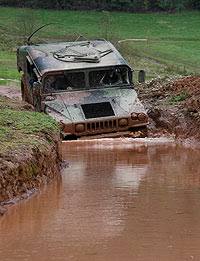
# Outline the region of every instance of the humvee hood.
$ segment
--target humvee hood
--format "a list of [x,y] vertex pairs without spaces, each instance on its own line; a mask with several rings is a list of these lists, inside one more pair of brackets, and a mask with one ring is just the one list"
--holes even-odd
[[89,119],[105,117],[128,117],[131,112],[146,112],[143,106],[137,97],[136,91],[132,88],[118,88],[106,88],[99,90],[76,91],[72,92],[58,93],[55,94],[55,100],[45,102],[46,108],[46,112],[52,116],[57,120],[65,122],[82,122]]
[[95,40],[93,41],[64,42],[56,43],[40,44],[25,46],[21,46],[18,50],[18,70],[24,70],[26,66],[25,62],[21,57],[28,58],[34,64],[36,68],[38,73],[41,77],[50,72],[60,71],[75,70],[79,70],[85,68],[98,68],[113,66],[124,65],[130,67],[113,45],[110,42],[102,40]]

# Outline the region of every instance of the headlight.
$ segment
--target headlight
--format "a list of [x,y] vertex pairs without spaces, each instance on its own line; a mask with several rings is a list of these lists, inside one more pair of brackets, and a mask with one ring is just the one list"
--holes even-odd
[[77,124],[75,127],[75,131],[79,133],[86,131],[85,130],[85,125],[80,123],[81,124]]
[[144,113],[139,113],[138,115],[138,119],[141,121],[145,121],[147,119],[147,115]]
[[126,127],[128,124],[128,120],[126,119],[121,119],[118,121],[118,125],[121,127]]
[[131,112],[131,119],[133,120],[137,120],[138,118],[138,117],[137,113],[133,112],[132,114]]

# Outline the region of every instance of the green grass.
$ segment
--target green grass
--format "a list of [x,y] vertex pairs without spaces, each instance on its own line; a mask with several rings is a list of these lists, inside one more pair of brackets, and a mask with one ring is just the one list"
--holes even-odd
[[189,97],[191,96],[187,93],[181,92],[183,93],[178,94],[180,95],[175,95],[171,97],[171,98],[166,101],[166,104],[170,104],[179,102],[183,101]]
[[[137,70],[141,68],[147,70],[147,78],[150,79],[158,75],[186,73],[187,74],[200,74],[200,68],[199,64],[200,56],[199,48],[200,46],[200,12],[195,12],[171,14],[135,14],[119,13],[76,11],[33,10],[20,9],[0,7],[0,78],[13,79],[21,78],[16,69],[16,48],[24,43],[24,35],[28,35],[31,31],[31,26],[37,27],[50,22],[60,22],[66,24],[68,28],[72,28],[82,34],[88,39],[100,38],[104,37],[112,41],[116,44],[117,40],[126,39],[148,39],[148,42],[130,42],[121,44],[117,46],[133,68]],[[71,39],[72,33],[65,30],[65,26],[56,25],[45,27],[37,37],[47,38],[62,39]],[[27,28],[22,27],[23,17],[27,24]],[[73,36],[74,40],[77,35]],[[151,59],[156,60],[154,63]]]
[[142,56],[153,58],[168,65],[168,64],[181,65],[191,66],[198,67],[199,65],[199,58],[200,42],[193,41],[189,42],[182,41],[184,42],[155,42],[139,43],[141,44],[135,43],[134,45],[133,52],[134,54],[134,49],[137,48]]
[[9,86],[13,86],[20,87],[20,82],[16,81],[6,80],[8,79],[4,80],[0,80],[0,85]]
[[[21,75],[17,70],[17,58],[16,54],[18,42],[20,44],[22,44],[22,39],[21,42],[16,41],[16,37],[15,39],[14,36],[10,36],[3,34],[1,34],[0,37],[0,78],[7,79],[20,80],[21,76]],[[12,82],[8,80],[4,81],[0,80],[0,84],[5,85],[12,84],[10,85],[19,86],[20,84],[21,83],[13,82]]]
[[13,148],[17,148],[19,151],[23,145],[27,148],[34,145],[41,145],[42,139],[46,135],[48,136],[52,134],[59,133],[59,128],[57,123],[49,116],[45,114],[25,110],[23,102],[8,100],[8,98],[2,97],[0,95],[0,138],[1,142],[0,149],[0,153],[7,151]]
[[[154,71],[153,70],[159,74],[168,74],[172,73],[187,74],[200,74],[200,62],[199,64],[200,56],[200,42],[196,41],[183,41],[179,42],[175,41],[169,42],[162,41],[154,42],[150,41],[146,42],[135,42],[123,44],[119,47],[122,49],[122,53],[126,48],[125,55],[126,59],[129,60],[133,67],[133,68],[141,66],[143,62],[144,64],[144,69],[148,68],[147,69],[147,73],[151,67],[150,73]],[[149,65],[144,62],[144,58],[148,59],[152,59],[158,62],[157,64],[149,61]],[[136,55],[140,58],[135,58]],[[131,57],[130,52],[132,55]]]
[[29,134],[29,135],[37,133],[51,129],[57,126],[54,120],[50,117],[48,115],[35,112],[23,111],[3,110],[1,112],[0,121],[0,125],[2,125],[5,127],[10,127],[12,128],[12,132],[16,132],[24,134]]
[[[105,20],[110,19],[113,27],[118,27],[114,30],[118,32],[120,39],[129,38],[147,38],[154,39],[177,40],[200,40],[200,12],[196,12],[172,14],[138,14],[116,13],[107,14],[102,12],[81,11],[64,11],[42,10],[31,10],[30,17],[34,12],[36,23],[40,25],[51,22],[59,22],[63,23],[84,35],[97,37],[104,33]],[[0,29],[2,29],[12,33],[16,32],[18,18],[24,11],[20,9],[0,7]],[[46,36],[55,37],[62,35],[64,36],[64,27],[60,27],[60,30],[50,27],[46,32]]]

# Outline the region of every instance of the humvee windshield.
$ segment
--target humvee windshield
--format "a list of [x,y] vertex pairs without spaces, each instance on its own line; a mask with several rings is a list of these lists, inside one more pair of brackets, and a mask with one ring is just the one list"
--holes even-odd
[[122,68],[105,69],[90,71],[88,75],[89,75],[89,84],[88,88],[85,84],[85,73],[88,73],[86,72],[73,72],[71,73],[65,72],[62,74],[54,74],[46,76],[45,80],[44,81],[44,91],[45,93],[62,91],[69,91],[82,90],[90,88],[94,88],[109,87],[130,84],[128,73],[128,69],[126,67],[122,67]]
[[84,72],[75,72],[71,73],[59,74],[52,75],[48,75],[45,79],[44,87],[44,91],[45,93],[52,92],[65,91],[78,90],[85,89],[85,76]]
[[89,73],[89,83],[91,88],[96,88],[104,86],[116,86],[124,84],[129,84],[130,82],[128,76],[128,69],[126,68],[115,68],[113,69],[93,71]]

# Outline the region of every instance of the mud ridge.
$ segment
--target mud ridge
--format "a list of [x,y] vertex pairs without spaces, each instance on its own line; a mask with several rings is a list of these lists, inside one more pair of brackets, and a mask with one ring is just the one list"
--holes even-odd
[[20,151],[17,150],[9,153],[0,154],[0,176],[1,180],[0,185],[0,206],[14,204],[18,202],[22,199],[25,199],[36,192],[39,187],[48,183],[58,175],[60,174],[61,158],[61,144],[59,140],[54,136],[54,142],[49,143],[48,139],[43,138],[43,143],[42,147],[36,146],[29,147],[26,151],[25,149]]
[[148,136],[151,137],[166,137],[173,136],[176,140],[176,142],[189,146],[195,147],[200,146],[200,76],[187,76],[189,77],[177,76],[171,77],[165,76],[167,77],[153,79],[147,83],[138,85],[136,87],[140,98],[144,104],[148,112],[149,117]]

